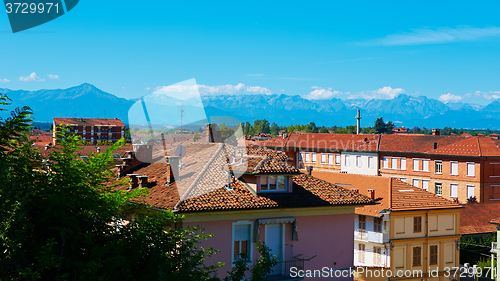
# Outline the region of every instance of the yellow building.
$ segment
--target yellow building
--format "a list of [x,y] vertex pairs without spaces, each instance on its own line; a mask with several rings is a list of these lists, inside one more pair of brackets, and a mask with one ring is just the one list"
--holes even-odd
[[[357,239],[355,243],[354,256],[357,275],[356,280],[382,281],[387,280],[452,280],[456,269],[459,265],[459,251],[457,244],[460,238],[460,211],[462,206],[440,196],[403,182],[398,179],[375,176],[352,175],[332,172],[312,172],[315,177],[328,181],[368,196],[381,204],[356,208],[356,218],[363,218],[363,224],[355,220],[355,231],[366,233],[366,239]],[[371,223],[376,226],[378,220],[382,222],[382,227],[370,227]],[[382,239],[378,238],[377,233],[381,233]],[[359,256],[363,259],[361,263]]]
[[392,179],[391,194],[391,209],[384,211],[384,216],[390,216],[390,248],[391,264],[390,269],[395,277],[389,279],[396,280],[402,279],[409,280],[450,280],[454,279],[455,268],[459,266],[459,250],[457,246],[460,238],[460,205],[419,188],[411,186],[398,180]]

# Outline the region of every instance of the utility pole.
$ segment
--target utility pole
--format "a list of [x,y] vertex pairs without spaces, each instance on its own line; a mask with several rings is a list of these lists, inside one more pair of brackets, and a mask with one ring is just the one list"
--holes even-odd
[[182,125],[183,111],[183,105],[181,105],[181,116],[180,123],[181,135],[183,133],[182,129]]
[[360,122],[361,118],[362,118],[360,114],[360,110],[358,108],[357,113],[357,117],[356,115],[357,123],[357,134],[360,134]]

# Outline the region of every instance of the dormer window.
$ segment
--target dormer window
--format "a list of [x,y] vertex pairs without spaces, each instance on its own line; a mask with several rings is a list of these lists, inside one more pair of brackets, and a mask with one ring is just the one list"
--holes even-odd
[[287,177],[285,176],[262,176],[260,180],[261,182],[260,187],[260,191],[263,192],[275,192],[286,191],[287,189]]

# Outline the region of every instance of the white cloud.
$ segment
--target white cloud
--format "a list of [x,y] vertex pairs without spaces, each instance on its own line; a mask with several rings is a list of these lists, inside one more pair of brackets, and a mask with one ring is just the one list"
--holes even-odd
[[11,81],[7,79],[0,79],[0,83],[6,83]]
[[150,90],[152,88],[149,87],[147,87],[143,90]]
[[334,98],[334,97],[342,95],[343,93],[339,91],[334,91],[330,88],[325,89],[321,87],[313,86],[312,85],[311,89],[315,89],[306,95],[302,97],[306,98],[304,99],[313,100],[325,100]]
[[473,93],[469,93],[465,95],[464,94],[464,98],[481,98],[486,100],[499,99],[500,99],[500,91],[491,91],[487,92],[477,91]]
[[371,100],[369,99],[392,99],[396,97],[401,94],[405,93],[405,90],[401,88],[397,88],[393,89],[392,87],[388,86],[387,86],[374,91],[364,91],[353,94],[352,94],[347,98],[350,99],[358,99],[358,98]]
[[410,45],[433,44],[438,44],[463,41],[472,41],[488,37],[500,36],[500,27],[477,28],[468,26],[461,26],[456,28],[441,28],[431,29],[427,28],[423,29],[414,29],[410,32],[406,32],[388,35],[382,38],[375,39],[356,43],[358,45],[364,45],[368,46],[379,45],[387,46]]
[[459,101],[463,99],[463,97],[458,95],[454,95],[450,93],[446,94],[444,94],[439,97],[438,100],[445,103],[452,102],[454,102]]
[[19,77],[19,81],[27,82],[30,81],[43,81],[46,79],[42,79],[37,76],[35,72],[32,73],[28,76],[23,76]]
[[48,74],[48,76],[50,79],[54,79],[55,80],[59,79],[59,76],[58,75]]
[[246,93],[257,94],[273,94],[270,90],[264,87],[256,86],[246,86],[241,83],[235,85],[229,85],[231,84],[215,86],[200,85],[182,85],[160,86],[153,89],[158,90],[165,92],[171,92],[182,93],[186,95],[190,96],[197,94],[198,92],[202,95],[230,95]]

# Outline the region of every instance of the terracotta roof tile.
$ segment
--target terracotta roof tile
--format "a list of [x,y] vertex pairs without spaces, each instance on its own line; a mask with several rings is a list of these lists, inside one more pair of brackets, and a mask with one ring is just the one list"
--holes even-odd
[[119,119],[115,119],[93,118],[54,118],[53,120],[56,126],[61,124],[72,125],[87,126],[106,125],[119,126],[123,127],[125,126],[123,122]]
[[365,215],[378,216],[378,213],[384,209],[391,209],[391,211],[419,210],[424,209],[460,208],[460,205],[442,197],[413,186],[399,180],[400,179],[377,176],[371,176],[352,174],[347,174],[335,172],[321,172],[313,171],[312,175],[328,181],[332,183],[341,184],[340,186],[351,189],[358,189],[361,194],[369,194],[367,189],[373,189],[375,193],[375,198],[380,205],[368,206],[357,208],[356,213]]
[[385,209],[389,209],[390,203],[390,189],[391,179],[386,177],[374,176],[365,176],[352,174],[333,172],[326,172],[312,171],[313,176],[350,190],[357,189],[360,194],[369,196],[368,189],[375,189],[375,201],[380,204],[372,205],[368,205],[356,208],[356,214],[380,217],[380,212]]
[[488,222],[492,221],[492,222],[500,216],[500,204],[496,203],[485,203],[481,204],[467,204],[463,205],[464,209],[461,210],[460,219],[460,234],[464,235],[466,234],[487,233],[496,231],[496,226]]
[[[189,167],[183,167],[180,176],[181,180],[190,179],[190,184],[181,186],[177,183],[165,186],[167,163],[150,163],[129,173],[148,176],[148,182],[149,195],[136,201],[161,209],[176,209],[180,212],[209,211],[294,207],[303,207],[341,205],[356,205],[371,204],[372,200],[364,196],[315,178],[302,174],[293,176],[293,193],[269,194],[261,194],[257,195],[250,191],[245,183],[232,177],[230,187],[226,189],[229,179],[224,169],[227,163],[227,155],[217,143],[208,149],[201,150],[202,153],[212,154],[212,158],[202,166],[195,162]],[[261,172],[284,172],[281,169],[298,173],[296,169],[270,157],[257,155],[249,155],[248,159],[258,159],[263,162],[257,170]],[[272,157],[276,152],[266,149],[262,149],[258,154],[264,154],[267,150]],[[122,186],[121,189],[128,189],[128,186]],[[206,154],[201,158],[207,158]],[[253,164],[249,164],[251,170]]]
[[462,208],[459,204],[444,198],[435,194],[401,181],[395,178],[391,178],[391,193],[392,191],[391,200],[391,210],[394,211],[416,210],[431,209],[456,208]]
[[284,140],[281,136],[262,143],[266,146],[277,148],[284,148],[282,147],[305,149],[312,148],[323,149],[332,151],[347,150],[370,151],[377,151],[380,137],[380,135],[357,134],[333,134],[311,133],[291,133]]

